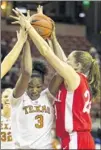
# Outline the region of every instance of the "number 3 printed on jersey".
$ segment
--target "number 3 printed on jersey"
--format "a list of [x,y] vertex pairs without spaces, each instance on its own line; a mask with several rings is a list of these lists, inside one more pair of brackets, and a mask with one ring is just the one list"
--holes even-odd
[[90,95],[89,91],[87,89],[84,94],[85,100],[86,100],[83,110],[84,113],[90,113],[91,106]]
[[43,119],[44,121],[43,115],[37,115],[36,117],[35,115],[35,120],[37,120],[37,123],[35,125],[36,128],[42,128],[43,126],[43,121],[44,123]]

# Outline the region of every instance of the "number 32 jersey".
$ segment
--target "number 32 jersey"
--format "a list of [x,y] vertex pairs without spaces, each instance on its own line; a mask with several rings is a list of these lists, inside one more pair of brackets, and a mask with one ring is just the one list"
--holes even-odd
[[[47,94],[47,90],[43,91],[38,99],[33,101],[28,97],[27,93],[24,93],[20,98],[16,99],[12,97],[12,128],[13,138],[17,147],[24,148],[38,149],[45,148],[51,148],[52,142],[51,130],[52,128],[54,118],[53,116],[54,114],[53,107],[48,98],[46,92]],[[18,102],[15,104],[13,103]]]
[[11,124],[11,118],[7,118],[3,116],[1,116],[1,149],[14,149],[14,145],[12,137]]
[[67,132],[70,133],[73,131],[90,131],[91,129],[91,120],[90,115],[91,101],[91,97],[89,88],[87,79],[84,75],[79,73],[80,79],[80,83],[76,90],[72,92],[66,90],[65,86],[62,84],[59,91],[57,95],[57,98],[55,102],[56,124],[56,129],[57,135],[61,137],[61,136],[65,136]]

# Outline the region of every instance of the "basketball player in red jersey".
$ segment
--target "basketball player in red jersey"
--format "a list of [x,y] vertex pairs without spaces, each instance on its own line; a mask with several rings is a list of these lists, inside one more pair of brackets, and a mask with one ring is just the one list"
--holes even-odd
[[[81,150],[88,149],[95,149],[95,145],[92,137],[90,133],[91,129],[91,120],[90,116],[91,100],[97,96],[98,96],[99,91],[100,87],[99,84],[100,78],[99,67],[97,63],[88,52],[82,51],[73,51],[68,57],[66,62],[63,61],[58,58],[52,51],[50,47],[47,43],[35,30],[30,24],[30,23],[21,12],[17,9],[13,11],[18,16],[14,18],[18,21],[15,23],[19,23],[21,26],[24,24],[27,31],[34,44],[35,44],[39,51],[46,59],[56,71],[63,79],[63,83],[60,85],[59,90],[57,93],[57,100],[55,103],[56,109],[56,130],[57,134],[61,139],[62,150],[63,149],[83,149]],[[54,96],[56,93],[53,91],[50,91]],[[56,45],[59,46],[57,41]]]

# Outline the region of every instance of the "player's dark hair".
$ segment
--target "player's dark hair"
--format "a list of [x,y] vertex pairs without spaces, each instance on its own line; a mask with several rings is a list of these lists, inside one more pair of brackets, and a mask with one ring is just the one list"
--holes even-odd
[[44,82],[44,76],[47,75],[48,71],[46,64],[42,61],[37,60],[33,62],[33,68],[32,73],[32,77],[41,77],[43,82]]

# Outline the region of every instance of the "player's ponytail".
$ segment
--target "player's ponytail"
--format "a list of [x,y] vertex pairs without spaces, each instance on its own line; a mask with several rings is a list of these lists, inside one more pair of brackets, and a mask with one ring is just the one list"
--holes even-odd
[[99,66],[96,60],[94,59],[92,59],[92,64],[90,68],[88,78],[90,86],[92,90],[92,95],[95,100],[97,96],[98,97],[100,94],[100,73]]

